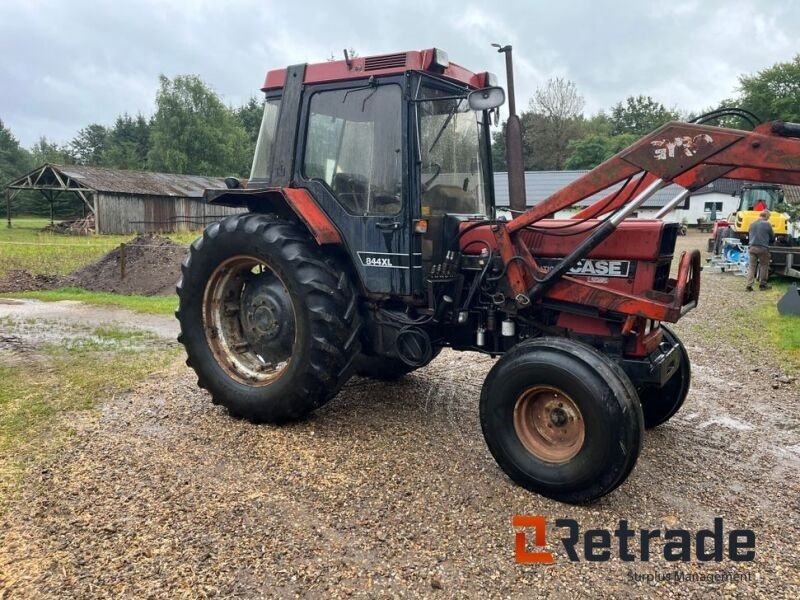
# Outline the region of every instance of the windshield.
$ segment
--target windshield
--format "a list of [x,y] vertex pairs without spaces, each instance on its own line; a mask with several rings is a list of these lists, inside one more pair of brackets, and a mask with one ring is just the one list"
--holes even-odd
[[739,211],[752,211],[773,210],[775,205],[783,201],[783,191],[778,188],[746,188],[742,190]]
[[419,127],[419,148],[422,167],[421,179],[422,189],[422,216],[453,214],[486,215],[484,128],[481,122],[482,114],[471,110],[465,97],[453,99],[454,92],[422,87],[420,94],[423,100],[418,103]]

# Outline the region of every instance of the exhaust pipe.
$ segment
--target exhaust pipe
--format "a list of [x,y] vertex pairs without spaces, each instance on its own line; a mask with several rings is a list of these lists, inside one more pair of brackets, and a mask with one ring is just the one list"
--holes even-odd
[[506,155],[508,178],[509,200],[509,207],[515,216],[527,211],[522,144],[522,134],[520,120],[516,113],[512,52],[512,45],[491,44],[501,53],[505,54],[509,115],[506,125]]

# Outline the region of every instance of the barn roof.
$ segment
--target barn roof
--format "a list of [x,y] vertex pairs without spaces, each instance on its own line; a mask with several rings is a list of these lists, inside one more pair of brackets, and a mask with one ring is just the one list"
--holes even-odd
[[7,187],[33,189],[37,187],[49,187],[67,189],[79,187],[100,192],[136,195],[146,195],[201,198],[206,189],[226,188],[222,178],[143,171],[112,169],[92,166],[45,164],[31,172],[9,183]]
[[800,186],[783,186],[786,200],[790,203],[795,204],[800,204]]

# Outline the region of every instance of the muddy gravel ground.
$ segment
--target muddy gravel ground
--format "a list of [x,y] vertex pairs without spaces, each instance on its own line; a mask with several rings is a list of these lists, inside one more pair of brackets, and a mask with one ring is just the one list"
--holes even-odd
[[[232,419],[196,386],[192,372],[177,363],[171,377],[144,381],[132,394],[106,401],[99,414],[77,418],[78,434],[56,457],[29,470],[21,493],[0,521],[0,597],[314,597],[349,596],[508,597],[800,597],[800,387],[787,377],[770,351],[747,343],[737,332],[734,311],[745,303],[742,280],[728,275],[705,276],[702,306],[677,325],[694,363],[694,383],[685,407],[667,424],[648,433],[636,470],[617,491],[591,506],[573,507],[548,500],[515,487],[495,465],[482,439],[477,412],[481,383],[493,360],[446,351],[429,366],[392,385],[354,378],[333,401],[305,422],[283,427],[255,426]],[[570,563],[558,538],[555,518],[575,518],[583,528],[615,528],[621,518],[637,528],[710,529],[716,516],[724,517],[726,529],[751,528],[757,536],[755,561],[668,563],[660,555],[662,544],[654,541],[651,562]],[[513,515],[544,515],[549,522],[548,549],[556,555],[554,565],[515,564]],[[640,580],[677,571],[704,580],[678,583]],[[706,580],[716,576],[730,578],[720,583]],[[730,582],[733,573],[747,580]]]

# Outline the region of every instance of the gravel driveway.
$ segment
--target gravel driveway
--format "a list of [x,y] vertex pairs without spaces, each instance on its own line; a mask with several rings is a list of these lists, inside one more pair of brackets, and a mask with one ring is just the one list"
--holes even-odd
[[[694,364],[694,384],[686,405],[670,423],[648,433],[636,470],[622,487],[596,504],[578,508],[551,501],[514,487],[496,466],[484,445],[477,416],[478,395],[491,359],[447,351],[426,368],[392,386],[354,378],[335,399],[306,422],[284,427],[256,426],[231,419],[196,386],[192,372],[177,363],[171,377],[146,381],[132,394],[104,403],[100,417],[85,417],[78,425],[78,435],[57,457],[29,472],[18,500],[0,521],[0,597],[94,597],[302,596],[563,597],[683,597],[728,596],[800,598],[800,408],[798,383],[781,383],[782,372],[768,351],[748,346],[737,333],[734,311],[742,302],[741,279],[709,274],[704,281],[703,305],[678,325]],[[755,563],[689,563],[680,570],[704,575],[740,573],[751,579],[736,584],[631,582],[631,574],[662,574],[679,568],[664,561],[655,542],[652,562],[571,563],[550,534],[549,548],[557,556],[553,566],[515,564],[512,514],[575,518],[583,528],[614,528],[621,518],[637,528],[683,527],[692,530],[712,527],[714,516],[723,516],[728,529],[751,528],[758,538]]]

